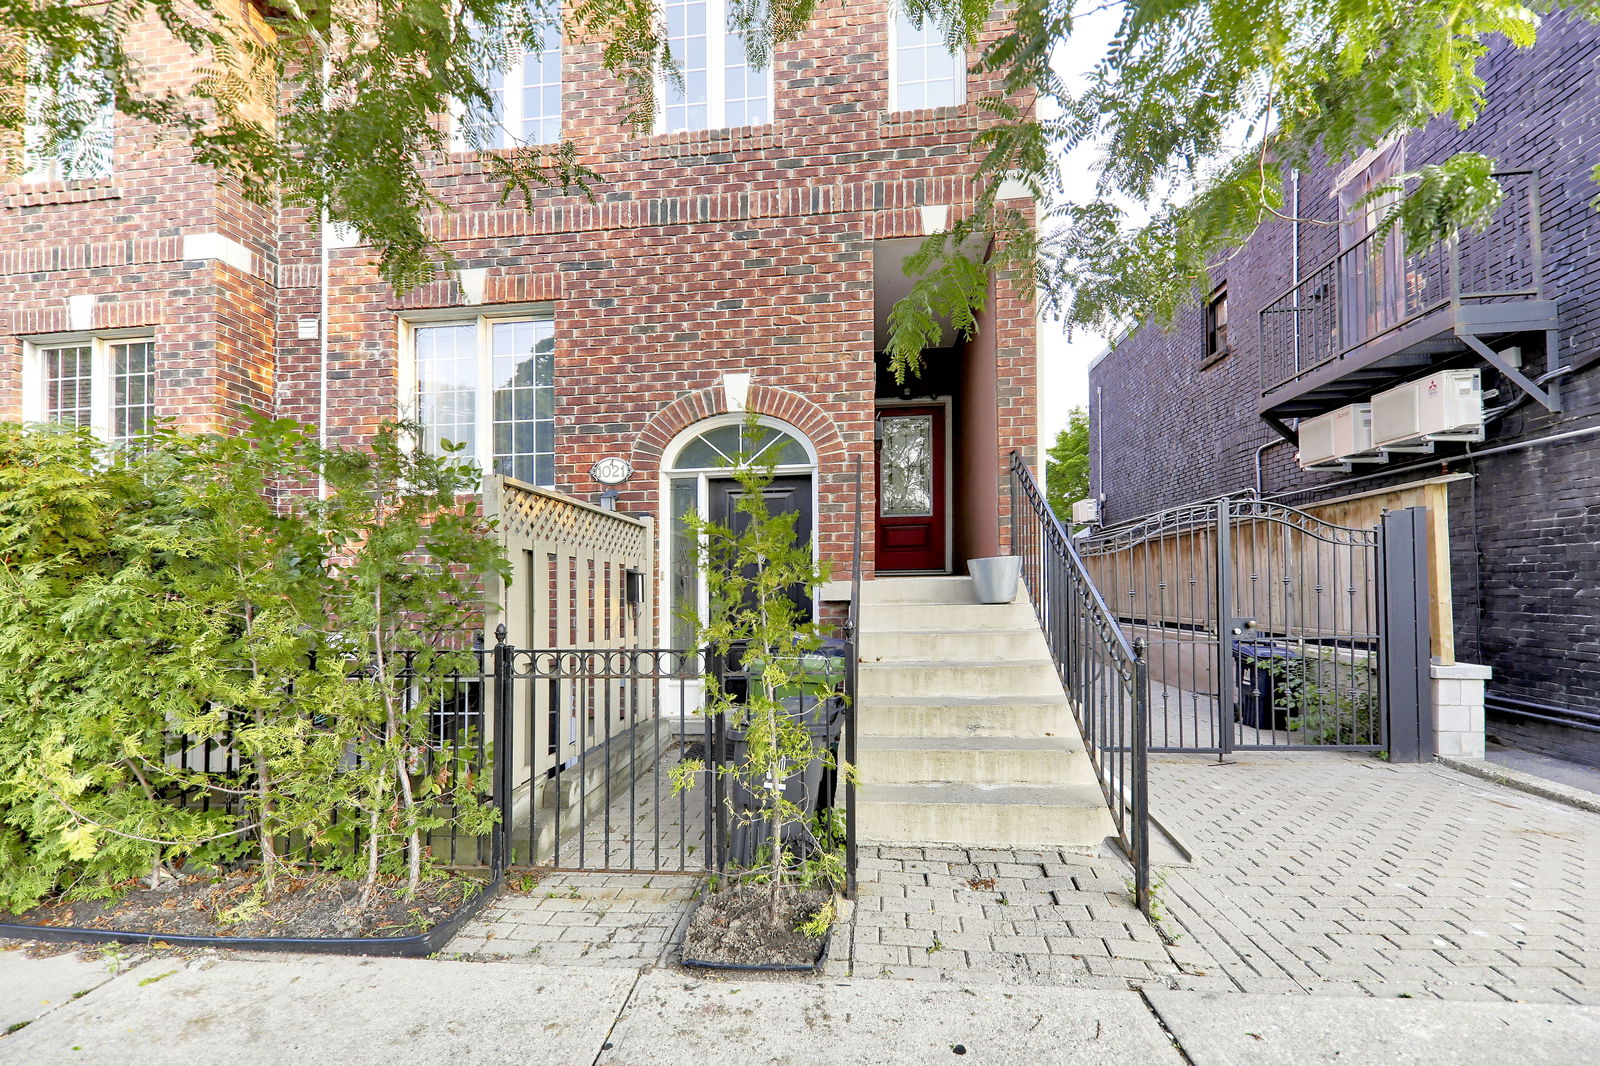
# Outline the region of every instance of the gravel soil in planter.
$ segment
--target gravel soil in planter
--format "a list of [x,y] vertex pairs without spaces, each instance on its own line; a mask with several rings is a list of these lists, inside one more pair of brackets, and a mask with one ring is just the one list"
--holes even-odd
[[796,931],[796,927],[812,917],[832,899],[832,892],[820,890],[785,889],[780,897],[778,917],[775,923],[770,910],[770,887],[758,884],[733,886],[704,895],[693,916],[684,937],[681,960],[685,966],[727,970],[812,971],[823,962],[830,936],[812,937]]
[[303,876],[280,874],[272,899],[255,899],[259,878],[252,870],[224,875],[165,877],[153,890],[146,882],[130,883],[127,891],[115,899],[48,902],[19,915],[0,912],[0,936],[60,940],[163,941],[229,947],[339,951],[343,953],[412,955],[438,949],[431,942],[448,936],[483,900],[486,882],[459,876],[423,881],[415,897],[404,899],[405,880],[385,877],[376,885],[366,906],[361,906],[362,882],[325,874]]

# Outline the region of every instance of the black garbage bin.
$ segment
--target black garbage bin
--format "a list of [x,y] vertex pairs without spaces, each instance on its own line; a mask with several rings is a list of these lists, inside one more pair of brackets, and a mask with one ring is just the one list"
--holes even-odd
[[1287,729],[1288,709],[1279,705],[1277,698],[1278,678],[1273,669],[1273,664],[1283,664],[1300,659],[1299,655],[1281,643],[1261,640],[1234,641],[1232,647],[1235,665],[1235,721],[1254,728],[1280,730]]
[[[826,752],[836,758],[845,707],[842,697],[832,696],[820,699],[796,694],[779,696],[785,711],[790,717],[803,719],[819,756],[802,767],[792,768],[784,782],[784,797],[813,817],[832,800],[834,773],[826,767],[819,753]],[[728,858],[733,866],[750,866],[757,852],[769,842],[770,829],[749,819],[761,806],[755,793],[743,780],[728,778],[729,827]],[[809,676],[837,684],[842,681],[847,647],[842,641],[828,641],[823,647],[805,654],[799,668]],[[725,765],[738,765],[745,760],[747,749],[747,730],[738,710],[730,710],[723,724],[721,752]],[[808,852],[811,839],[808,826],[793,824],[785,827],[784,845],[802,856]],[[760,682],[757,676],[747,675],[750,686]]]

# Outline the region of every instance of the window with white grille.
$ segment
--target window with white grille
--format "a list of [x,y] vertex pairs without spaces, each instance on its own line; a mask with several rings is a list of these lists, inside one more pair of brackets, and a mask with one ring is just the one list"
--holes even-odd
[[64,73],[55,85],[30,93],[26,100],[23,145],[23,178],[29,182],[86,180],[110,176],[113,166],[113,117],[115,112],[108,83],[88,70],[82,58]]
[[724,0],[663,0],[668,42],[681,82],[669,77],[663,79],[661,116],[662,132],[727,128],[771,122],[771,70],[753,66],[733,21],[733,6]]
[[413,356],[415,412],[427,447],[443,454],[445,442],[461,446],[460,456],[478,463],[479,468],[541,486],[554,485],[554,355],[553,322],[547,317],[479,317],[459,320],[413,323],[410,328]]
[[102,440],[119,444],[151,430],[155,411],[155,345],[151,337],[81,337],[68,340],[39,341],[29,346],[24,401],[27,419],[90,429]]
[[561,139],[562,81],[562,37],[559,22],[540,28],[538,49],[525,48],[519,44],[509,44],[501,49],[500,62],[482,74],[492,101],[489,108],[472,108],[465,117],[467,142],[474,147],[492,149],[558,143]]
[[953,50],[942,29],[931,19],[925,19],[919,28],[904,11],[897,7],[890,29],[890,111],[906,111],[958,105],[966,101],[966,65],[964,49]]

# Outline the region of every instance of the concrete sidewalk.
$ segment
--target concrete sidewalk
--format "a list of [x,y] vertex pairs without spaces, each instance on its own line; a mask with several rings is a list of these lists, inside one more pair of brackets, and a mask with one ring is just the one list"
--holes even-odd
[[293,956],[155,956],[110,974],[105,961],[68,956],[33,960],[13,951],[0,953],[0,1014],[13,1029],[0,1039],[0,1063],[37,1066],[59,1063],[241,1066],[311,1061],[323,1064],[548,1063],[552,1066],[675,1066],[686,1062],[895,1064],[951,1063],[1089,1066],[1198,1066],[1347,1063],[1422,1066],[1587,1066],[1600,1046],[1600,1008],[1170,991],[943,984],[879,979],[773,981],[706,980],[671,968],[615,968]]

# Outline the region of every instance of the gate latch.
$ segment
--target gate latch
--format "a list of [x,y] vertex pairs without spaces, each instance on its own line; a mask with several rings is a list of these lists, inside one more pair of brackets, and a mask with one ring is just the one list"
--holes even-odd
[[1235,617],[1230,620],[1229,628],[1232,635],[1236,637],[1244,635],[1245,631],[1256,629],[1256,621],[1252,618]]

